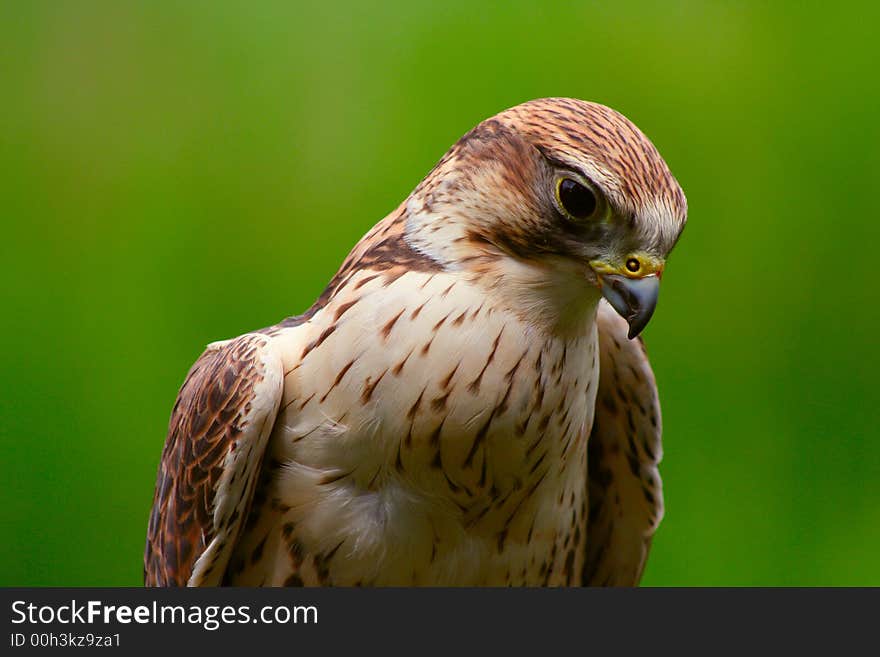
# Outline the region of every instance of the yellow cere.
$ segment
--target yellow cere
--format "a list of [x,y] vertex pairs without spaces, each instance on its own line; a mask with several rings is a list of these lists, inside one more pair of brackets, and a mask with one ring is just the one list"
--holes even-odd
[[643,252],[629,253],[618,261],[611,263],[600,260],[589,261],[590,266],[597,274],[618,275],[623,275],[633,279],[643,278],[650,275],[656,275],[662,273],[665,264],[664,260]]

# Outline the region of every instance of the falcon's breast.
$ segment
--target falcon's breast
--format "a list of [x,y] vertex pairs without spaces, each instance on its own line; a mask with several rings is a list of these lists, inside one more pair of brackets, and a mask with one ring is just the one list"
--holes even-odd
[[586,433],[591,423],[597,376],[596,330],[587,323],[580,334],[563,339],[538,335],[505,308],[496,307],[468,279],[438,271],[377,272],[367,269],[352,276],[306,324],[282,330],[275,335],[284,356],[284,394],[267,456],[266,469],[248,529],[233,560],[231,584],[315,583],[352,585],[572,583],[580,578],[586,535]]

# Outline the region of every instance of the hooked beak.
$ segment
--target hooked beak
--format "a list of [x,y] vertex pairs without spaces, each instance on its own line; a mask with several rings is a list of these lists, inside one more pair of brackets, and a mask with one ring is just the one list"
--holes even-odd
[[601,293],[610,304],[629,324],[628,338],[632,339],[639,335],[652,317],[659,296],[659,278],[655,273],[641,278],[631,278],[618,274],[599,274],[599,278]]

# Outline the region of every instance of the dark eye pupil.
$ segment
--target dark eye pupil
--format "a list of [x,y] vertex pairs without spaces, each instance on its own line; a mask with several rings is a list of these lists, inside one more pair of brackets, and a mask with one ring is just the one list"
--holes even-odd
[[591,190],[575,181],[567,178],[560,181],[559,192],[559,200],[564,208],[572,217],[580,219],[586,218],[590,216],[594,213],[597,204],[595,196]]

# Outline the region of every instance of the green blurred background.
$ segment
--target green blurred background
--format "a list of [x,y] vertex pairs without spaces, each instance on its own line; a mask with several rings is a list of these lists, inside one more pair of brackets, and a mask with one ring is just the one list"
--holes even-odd
[[690,223],[670,261],[657,314],[645,333],[664,403],[666,512],[643,583],[653,585],[880,585],[880,433],[878,427],[877,277],[880,89],[877,4],[650,2],[508,2],[491,9],[471,0],[430,3],[247,3],[5,2],[0,7],[0,215],[2,219],[2,466],[0,470],[0,585],[139,585],[142,549],[159,454],[178,385],[205,343],[267,325],[310,306],[356,239],[408,194],[452,142],[481,119],[530,98],[561,94],[603,102],[625,113],[653,139],[690,198]]

